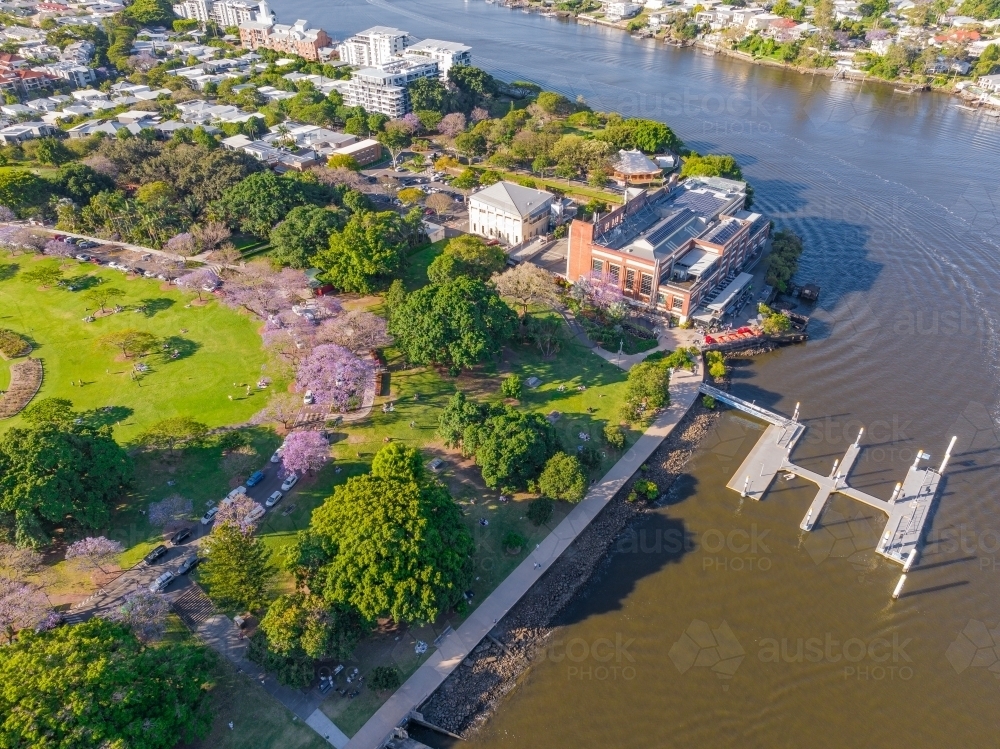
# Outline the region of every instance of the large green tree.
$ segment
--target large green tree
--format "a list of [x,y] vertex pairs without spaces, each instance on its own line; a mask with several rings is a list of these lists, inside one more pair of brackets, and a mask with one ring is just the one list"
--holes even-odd
[[586,491],[587,479],[579,460],[575,457],[562,452],[558,452],[547,461],[538,481],[539,490],[542,494],[550,498],[576,502],[582,499]]
[[86,205],[91,198],[101,192],[114,189],[114,181],[109,177],[80,162],[72,162],[62,166],[57,174],[52,180],[57,190],[79,205]]
[[494,405],[489,408],[484,419],[465,428],[462,438],[462,449],[464,454],[474,456],[485,483],[492,488],[524,487],[530,479],[537,477],[548,459],[556,451],[557,441],[552,425],[540,414],[535,413],[527,414],[505,405]]
[[345,604],[355,608],[369,621],[388,616],[395,622],[433,622],[443,611],[459,602],[471,575],[471,555],[475,546],[456,505],[444,487],[438,484],[419,483],[407,477],[381,476],[372,473],[350,478],[314,512],[311,530],[326,552],[328,561],[319,568],[309,589],[321,592],[328,603]]
[[200,578],[207,584],[209,596],[223,606],[236,606],[251,610],[264,606],[268,584],[274,573],[270,565],[270,552],[258,536],[252,534],[252,528],[242,528],[233,523],[223,523],[214,529],[206,544],[207,558],[201,567]]
[[396,337],[396,344],[413,363],[444,365],[453,374],[499,354],[504,341],[513,333],[517,324],[517,315],[497,294],[495,290],[482,281],[465,277],[459,277],[444,284],[427,286],[410,294],[393,313],[390,320],[390,332]]
[[22,213],[44,201],[48,193],[48,183],[40,177],[24,169],[11,169],[0,172],[0,204],[5,206],[18,213]]
[[65,626],[37,634],[24,630],[13,644],[0,649],[0,747],[33,749],[164,749],[202,737],[211,725],[210,694],[213,655],[205,648],[191,643],[173,643],[146,647],[126,627],[97,617],[79,625]]
[[219,201],[219,209],[230,225],[254,236],[267,237],[272,227],[285,217],[292,209],[310,202],[305,188],[295,179],[277,176],[269,171],[253,174],[226,190]]
[[444,85],[437,77],[432,78],[419,78],[412,82],[408,86],[413,111],[431,110],[444,113],[448,99],[448,92]]
[[356,610],[344,605],[328,605],[321,597],[311,594],[295,593],[281,596],[271,603],[260,625],[267,637],[268,646],[271,651],[283,656],[304,655],[314,659],[333,658],[348,658],[368,627]]
[[657,153],[666,150],[677,151],[682,147],[682,143],[667,125],[653,120],[633,118],[617,122],[609,123],[605,130],[599,133],[597,137],[610,143],[615,149],[637,149],[646,153]]
[[330,235],[328,248],[316,254],[316,265],[323,270],[327,279],[340,290],[364,293],[370,293],[387,282],[402,266],[407,244],[402,220],[394,211],[379,212],[363,212],[352,215],[343,230]]
[[645,361],[635,365],[628,371],[625,400],[621,408],[621,416],[628,421],[639,420],[651,411],[665,407],[670,403],[669,384],[670,379],[668,366],[664,360],[658,361]]
[[343,213],[338,210],[331,210],[314,206],[300,206],[291,210],[285,218],[270,231],[270,240],[273,248],[270,256],[273,261],[295,268],[303,269],[311,266],[313,256],[319,251],[328,247],[331,234],[343,228],[345,221]]
[[428,279],[435,284],[441,284],[461,276],[487,281],[492,275],[506,268],[507,256],[499,246],[487,245],[483,239],[469,234],[464,234],[450,240],[445,246],[441,254],[432,261],[427,270]]
[[691,176],[699,176],[720,177],[742,181],[743,177],[741,169],[733,156],[712,154],[703,156],[693,153],[684,160],[680,176],[686,177]]
[[143,25],[157,23],[170,23],[175,17],[170,3],[166,0],[134,0],[125,11],[126,16]]
[[18,546],[39,546],[48,542],[50,529],[69,518],[85,528],[91,529],[105,526],[109,519],[112,504],[131,483],[133,466],[128,454],[114,441],[108,428],[93,430],[78,426],[68,428],[49,422],[22,428],[12,428],[0,437],[0,525],[11,532]]

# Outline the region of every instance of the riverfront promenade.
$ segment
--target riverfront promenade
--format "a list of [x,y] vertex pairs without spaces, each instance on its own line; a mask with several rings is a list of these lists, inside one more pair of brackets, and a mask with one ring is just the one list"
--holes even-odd
[[459,628],[446,636],[438,649],[392,696],[368,721],[347,744],[347,749],[379,749],[395,728],[406,721],[411,712],[419,708],[538,580],[601,511],[680,422],[698,397],[703,374],[703,365],[699,358],[695,373],[679,370],[672,374],[670,387],[671,405],[655,419],[650,427],[600,481],[593,486],[584,498],[536,548],[482,603]]

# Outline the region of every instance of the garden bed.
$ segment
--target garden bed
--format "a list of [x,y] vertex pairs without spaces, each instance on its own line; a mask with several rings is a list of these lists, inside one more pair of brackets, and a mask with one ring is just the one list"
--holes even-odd
[[9,387],[0,399],[0,419],[11,418],[24,409],[37,393],[41,386],[43,378],[43,369],[41,361],[37,359],[28,359],[10,366],[11,376]]

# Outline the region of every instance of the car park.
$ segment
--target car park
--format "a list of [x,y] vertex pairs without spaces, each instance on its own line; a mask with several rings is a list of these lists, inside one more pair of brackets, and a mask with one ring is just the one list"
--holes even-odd
[[195,554],[184,559],[177,569],[176,573],[178,576],[183,575],[188,573],[202,561],[200,557]]
[[149,586],[149,591],[153,593],[163,592],[176,577],[174,573],[170,571],[166,571],[155,579]]
[[291,473],[286,477],[281,486],[281,491],[286,492],[290,490],[297,482],[299,477],[296,473]]
[[267,499],[265,503],[266,507],[270,508],[280,502],[283,497],[282,491],[274,491]]
[[207,525],[213,522],[214,519],[219,510],[218,506],[211,506],[201,518],[201,525]]
[[162,544],[156,547],[145,556],[143,560],[147,565],[150,565],[168,553],[168,548]]
[[246,482],[246,487],[252,487],[259,483],[264,479],[265,475],[264,471],[258,470],[249,476]]
[[188,528],[183,528],[174,533],[170,538],[171,544],[176,546],[191,536],[192,530],[189,526]]

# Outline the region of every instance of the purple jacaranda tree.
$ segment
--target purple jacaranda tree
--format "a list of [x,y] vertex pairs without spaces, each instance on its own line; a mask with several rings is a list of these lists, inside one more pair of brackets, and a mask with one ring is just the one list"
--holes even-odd
[[627,302],[616,278],[608,274],[594,272],[588,277],[580,278],[573,292],[584,299],[593,306],[603,311],[610,317],[616,319],[623,319],[627,312]]
[[16,220],[16,214],[8,207],[0,204],[0,222],[7,222]]
[[301,430],[290,433],[284,441],[282,456],[282,467],[285,474],[292,473],[302,474],[320,469],[329,458],[330,448],[328,440],[320,432],[311,430]]
[[50,610],[40,590],[31,584],[0,577],[0,632],[10,644],[19,630],[35,626],[44,619]]
[[199,301],[201,301],[203,292],[209,288],[214,289],[220,285],[221,281],[218,275],[211,269],[206,267],[198,269],[179,277],[176,281],[177,286],[190,290],[194,290],[197,294]]
[[374,379],[374,368],[371,363],[363,360],[344,347],[334,344],[324,344],[315,347],[310,355],[299,365],[295,382],[302,391],[311,391],[316,403],[329,406],[341,412],[358,407],[365,389]]
[[74,246],[62,241],[56,240],[49,240],[44,247],[44,254],[61,257],[70,257],[77,251]]
[[465,130],[467,122],[464,114],[460,113],[451,113],[444,116],[438,124],[438,131],[442,134],[448,137],[454,137]]
[[418,133],[423,127],[422,123],[419,118],[415,113],[411,112],[403,116],[402,121],[407,123],[409,125],[411,133],[414,134]]
[[172,237],[164,244],[163,248],[165,251],[186,257],[197,254],[198,250],[198,245],[193,235],[187,232],[183,232]]
[[165,629],[167,615],[169,611],[169,604],[163,596],[146,590],[139,590],[129,595],[119,604],[99,616],[127,626],[139,640],[147,643],[160,637]]
[[109,563],[113,557],[123,552],[124,548],[121,543],[109,539],[103,536],[97,537],[87,537],[70,545],[66,552],[66,559],[78,559],[91,564],[98,568],[102,573],[106,573],[103,565]]
[[471,120],[474,124],[484,120],[489,119],[489,111],[482,107],[475,107],[471,113]]
[[369,312],[354,310],[348,312],[334,320],[328,325],[321,326],[316,335],[319,342],[337,344],[352,351],[363,351],[386,347],[392,342],[392,338],[388,333],[385,319]]
[[219,509],[214,519],[213,529],[226,524],[233,525],[245,533],[252,532],[256,522],[249,520],[250,515],[261,506],[246,494],[239,494],[231,499],[223,500],[219,505]]
[[310,294],[308,282],[308,278],[303,271],[286,268],[277,272],[266,262],[250,262],[231,278],[227,280],[223,298],[229,306],[239,309],[243,309],[263,320],[268,320],[270,315],[274,315],[302,302]]

